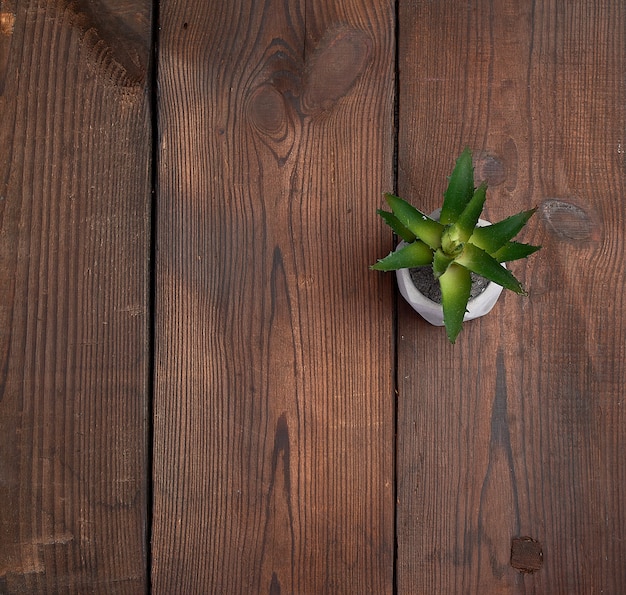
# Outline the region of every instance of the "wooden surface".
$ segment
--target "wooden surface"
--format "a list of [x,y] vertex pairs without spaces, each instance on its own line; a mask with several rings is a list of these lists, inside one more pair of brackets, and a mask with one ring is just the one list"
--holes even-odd
[[249,2],[233,2],[208,12],[204,2],[162,2],[158,92],[161,97],[157,283],[153,585],[156,592],[273,593],[391,593],[393,562],[393,380],[391,287],[368,270],[387,238],[375,217],[381,189],[393,184],[393,4],[389,1],[358,0],[341,7],[334,3],[268,2],[262,12]]
[[[488,317],[466,324],[455,346],[448,345],[442,332],[423,323],[400,303],[398,354],[398,591],[402,593],[620,593],[626,591],[626,507],[625,410],[624,236],[626,92],[626,11],[622,2],[474,2],[463,10],[448,2],[400,3],[399,58],[400,84],[399,191],[429,209],[436,207],[455,156],[467,143],[479,152],[476,177],[491,179],[486,214],[493,221],[536,205],[540,211],[522,235],[527,242],[543,244],[543,250],[525,262],[510,265],[531,293],[529,299],[507,294]],[[523,537],[534,539],[534,550],[523,552]]]
[[[371,0],[297,2],[156,2],[159,35],[152,39],[151,4],[120,0],[0,2],[0,593],[228,593],[577,594],[626,592],[625,328],[623,291],[626,148],[626,7],[616,0],[451,2]],[[540,207],[522,237],[544,249],[512,267],[531,293],[527,299],[505,294],[489,317],[466,324],[455,347],[395,297],[393,276],[370,272],[368,266],[392,247],[392,237],[375,215],[384,191],[395,190],[427,211],[438,206],[454,159],[466,144],[476,151],[476,178],[491,181],[485,216],[494,221],[531,206]],[[157,57],[156,78],[151,67],[151,46]]]
[[[150,177],[150,128],[148,62],[150,47],[149,5],[134,4],[132,14],[111,16],[123,8],[121,3],[73,3],[71,7],[41,2],[0,2],[0,250],[0,593],[141,593],[147,584],[147,470],[148,292]],[[131,54],[109,36],[109,28],[119,30],[122,18],[126,25],[124,36]]]

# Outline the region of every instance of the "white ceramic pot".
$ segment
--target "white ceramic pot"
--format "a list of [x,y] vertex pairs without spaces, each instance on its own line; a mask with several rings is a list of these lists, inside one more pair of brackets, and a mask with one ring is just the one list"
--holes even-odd
[[[400,292],[404,298],[417,313],[434,326],[444,326],[442,305],[431,300],[421,293],[414,284],[411,278],[409,269],[398,269],[396,273],[397,281]],[[467,311],[464,317],[464,322],[483,316],[492,310],[504,287],[490,281],[484,291],[475,298],[468,302]],[[429,217],[438,219],[441,209],[437,209]],[[490,225],[490,222],[480,219],[477,225],[482,226]],[[401,242],[397,249],[405,245],[405,242]],[[500,264],[506,269],[505,263]]]

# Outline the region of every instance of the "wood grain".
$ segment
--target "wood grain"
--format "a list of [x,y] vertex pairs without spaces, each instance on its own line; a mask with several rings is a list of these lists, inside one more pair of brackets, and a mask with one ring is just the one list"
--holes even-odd
[[[466,143],[477,152],[476,177],[491,179],[486,214],[492,221],[537,204],[540,212],[524,234],[525,241],[543,244],[543,250],[526,262],[511,264],[531,292],[529,299],[507,294],[488,317],[465,325],[456,346],[449,346],[441,329],[430,327],[401,303],[399,313],[398,498],[398,591],[404,593],[620,593],[626,591],[626,483],[624,387],[626,383],[624,295],[625,154],[626,8],[615,0],[560,2],[485,2],[481,0],[460,6],[444,2],[400,2],[399,193],[429,210],[438,204],[455,157]],[[521,552],[520,544],[533,543],[532,552]]]
[[[5,593],[444,593],[626,593],[626,527],[624,253],[626,145],[626,8],[618,0],[453,3],[376,0],[161,2],[155,328],[154,503],[149,511],[149,290],[151,147],[150,115],[150,4],[116,0],[0,0],[0,592]],[[367,267],[390,248],[391,237],[374,213],[393,184],[395,19],[399,34],[398,186],[400,194],[429,211],[438,205],[455,158],[465,144],[474,148],[477,178],[490,181],[486,217],[494,221],[531,206],[540,207],[522,239],[544,245],[541,253],[511,267],[530,291],[529,299],[506,294],[489,317],[467,324],[455,346],[399,302],[397,338],[394,334],[393,277],[370,272]],[[398,372],[397,459],[394,475],[394,373]],[[153,518],[152,575],[148,578],[148,521]],[[397,571],[394,576],[394,504],[397,512]]]
[[206,2],[162,2],[159,73],[160,124],[156,345],[153,582],[154,593],[391,593],[393,578],[393,366],[391,282],[367,270],[390,240],[375,217],[382,191],[392,186],[393,126],[393,3],[387,0],[335,2]]
[[87,2],[12,2],[0,1],[0,573],[1,593],[143,593],[146,586],[148,314],[148,278],[150,181],[150,127],[148,97],[149,5],[134,3],[133,16],[124,17],[129,30],[135,28],[137,36],[125,36],[140,64],[130,75],[107,34],[106,20],[124,7],[122,2],[103,2],[85,27]]

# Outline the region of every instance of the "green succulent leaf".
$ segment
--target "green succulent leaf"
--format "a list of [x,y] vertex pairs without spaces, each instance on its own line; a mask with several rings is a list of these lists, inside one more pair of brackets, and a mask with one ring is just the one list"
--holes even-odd
[[539,250],[542,247],[515,242],[508,242],[492,255],[499,262],[508,262],[528,257],[530,255]]
[[391,253],[386,257],[380,260],[375,264],[370,267],[374,270],[389,271],[427,265],[432,263],[433,257],[433,252],[422,240],[417,240]]
[[474,192],[471,199],[455,223],[450,226],[458,230],[459,239],[463,243],[467,242],[475,230],[476,226],[484,205],[486,197],[487,184],[484,181]]
[[454,260],[454,256],[450,256],[444,252],[440,247],[434,253],[434,257],[432,261],[433,265],[433,274],[435,278],[439,278],[443,274],[445,273],[449,266]]
[[443,230],[443,225],[429,217],[401,198],[391,194],[386,194],[386,199],[398,221],[418,238],[424,242],[433,249],[437,249],[441,244],[441,237]]
[[409,243],[415,241],[416,238],[414,234],[403,225],[394,214],[383,210],[378,210],[377,212],[391,228],[394,232],[394,233],[405,241]]
[[456,258],[455,262],[469,270],[519,294],[525,295],[525,292],[520,283],[509,270],[504,268],[496,259],[480,248],[469,242],[460,256]]
[[490,254],[493,254],[502,247],[516,235],[524,226],[537,208],[521,212],[492,225],[476,228],[470,239],[471,243],[481,248]]
[[474,193],[474,181],[473,174],[472,155],[468,146],[463,152],[457,160],[452,175],[450,176],[448,186],[444,194],[444,200],[441,211],[440,222],[445,225],[455,223],[471,199]]
[[441,289],[444,318],[444,323],[447,335],[451,343],[455,343],[457,337],[462,327],[464,317],[470,296],[471,288],[471,277],[469,271],[453,262],[439,279]]

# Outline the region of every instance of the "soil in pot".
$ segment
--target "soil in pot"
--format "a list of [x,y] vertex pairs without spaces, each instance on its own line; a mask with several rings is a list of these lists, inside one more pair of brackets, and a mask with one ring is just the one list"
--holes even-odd
[[[410,276],[413,283],[420,292],[427,298],[436,303],[441,304],[441,292],[438,280],[435,279],[432,270],[432,266],[428,265],[409,269]],[[470,300],[475,298],[483,292],[491,281],[474,273],[470,273],[472,282],[470,294]]]

